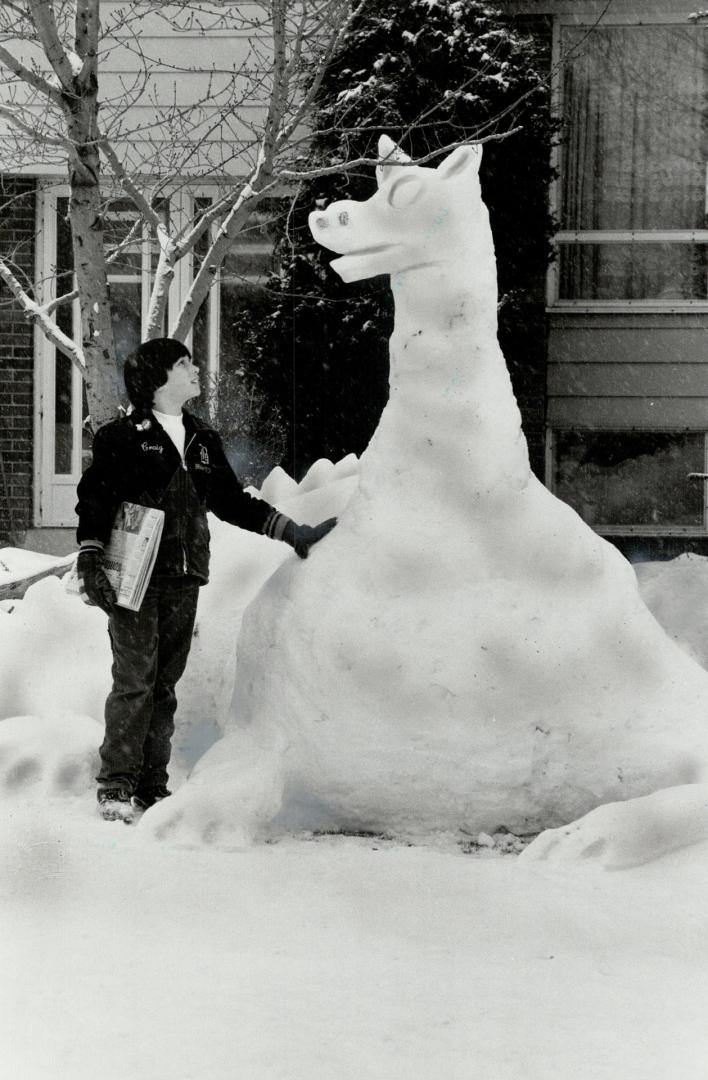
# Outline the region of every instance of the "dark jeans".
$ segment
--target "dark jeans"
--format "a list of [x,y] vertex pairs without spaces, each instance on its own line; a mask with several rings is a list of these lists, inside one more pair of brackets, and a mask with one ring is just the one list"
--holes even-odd
[[176,705],[175,686],[184,671],[190,649],[198,599],[199,581],[191,577],[154,578],[149,586],[139,613],[116,607],[108,621],[113,657],[113,687],[105,705],[105,737],[100,750],[101,766],[97,779],[101,787],[121,787],[131,792],[148,792],[167,783]]

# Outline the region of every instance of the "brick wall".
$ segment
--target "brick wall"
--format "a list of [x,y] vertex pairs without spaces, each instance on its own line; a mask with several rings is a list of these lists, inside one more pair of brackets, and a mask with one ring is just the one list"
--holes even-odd
[[[5,285],[0,282],[0,544],[6,545],[20,542],[22,534],[32,524],[33,482],[33,330]],[[18,275],[25,284],[34,278],[35,216],[36,185],[33,179],[0,177],[0,252],[22,272]]]

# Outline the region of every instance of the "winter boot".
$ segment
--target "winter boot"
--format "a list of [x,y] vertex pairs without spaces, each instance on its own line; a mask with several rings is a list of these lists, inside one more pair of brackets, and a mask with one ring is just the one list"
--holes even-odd
[[160,785],[149,789],[138,789],[133,796],[133,804],[139,811],[144,811],[172,794],[165,785]]
[[107,821],[120,820],[129,823],[133,821],[134,811],[130,794],[126,789],[104,787],[97,790],[98,810],[102,818]]

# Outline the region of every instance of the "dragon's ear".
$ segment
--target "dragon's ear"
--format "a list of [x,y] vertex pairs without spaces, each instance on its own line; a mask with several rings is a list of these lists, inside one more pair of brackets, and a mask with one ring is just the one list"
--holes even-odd
[[403,152],[401,148],[391,139],[387,135],[382,135],[379,140],[378,147],[378,151],[380,162],[376,169],[376,173],[377,183],[379,187],[392,175],[392,170],[396,168],[396,165],[402,162],[410,162],[411,158]]
[[441,179],[448,180],[453,178],[468,170],[478,171],[481,163],[482,153],[482,144],[466,144],[458,147],[449,154],[436,170]]

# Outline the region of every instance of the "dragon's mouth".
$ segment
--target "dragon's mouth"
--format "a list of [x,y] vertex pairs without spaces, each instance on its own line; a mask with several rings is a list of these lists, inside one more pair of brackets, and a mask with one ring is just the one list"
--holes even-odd
[[396,244],[381,244],[344,253],[340,257],[332,261],[330,265],[342,278],[346,282],[354,281],[379,274],[389,272],[389,256],[400,246]]
[[345,257],[362,257],[379,253],[383,251],[391,250],[396,245],[386,244],[382,244],[340,253]]

